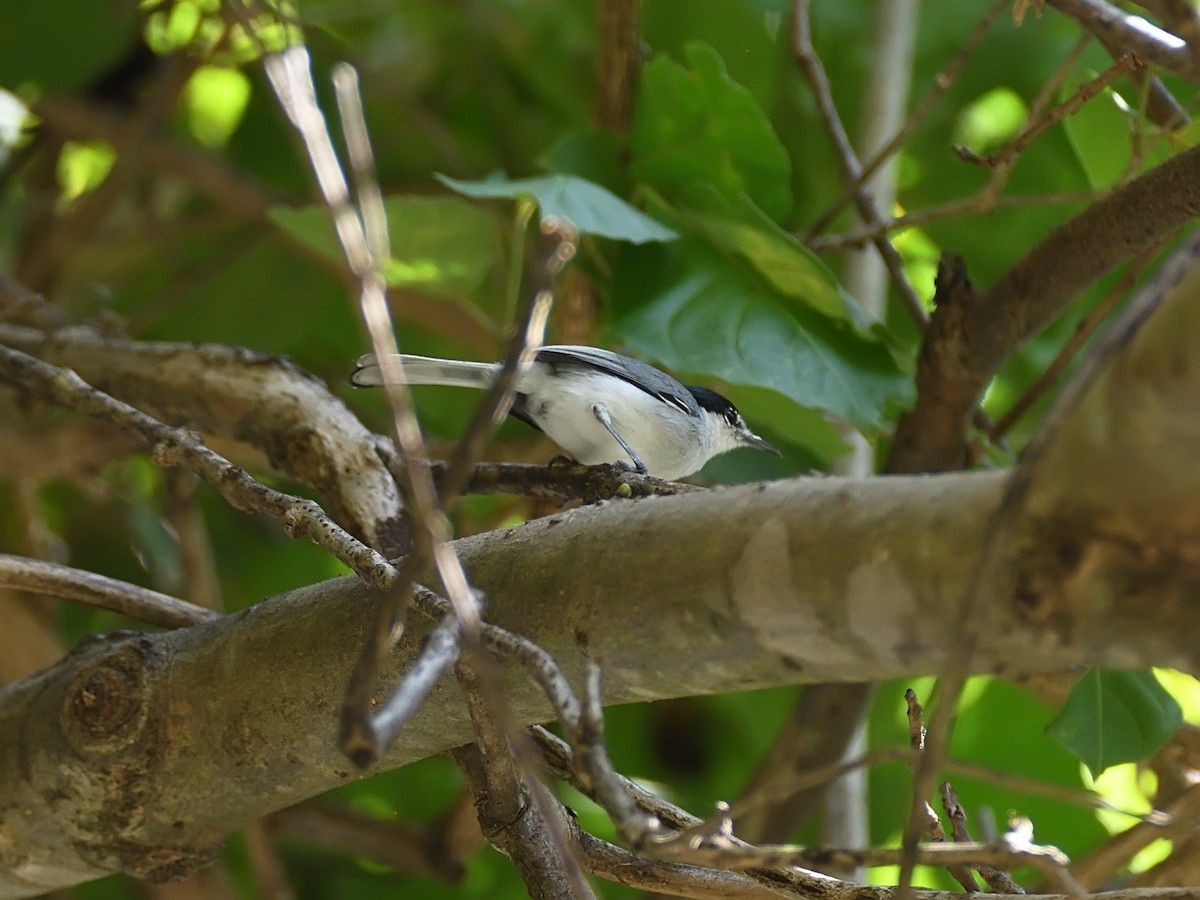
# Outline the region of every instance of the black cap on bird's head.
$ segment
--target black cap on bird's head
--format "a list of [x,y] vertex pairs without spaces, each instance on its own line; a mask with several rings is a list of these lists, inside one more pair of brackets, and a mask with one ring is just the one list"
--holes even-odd
[[701,409],[721,418],[727,426],[727,437],[732,446],[746,446],[779,456],[781,452],[774,446],[751,431],[739,411],[728,399],[713,391],[702,387],[688,386],[687,389],[692,395]]

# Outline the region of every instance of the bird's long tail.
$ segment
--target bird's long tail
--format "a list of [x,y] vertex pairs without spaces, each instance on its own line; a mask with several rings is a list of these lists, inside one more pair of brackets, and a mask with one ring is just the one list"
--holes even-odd
[[[481,389],[489,387],[498,367],[493,363],[458,361],[402,354],[397,357],[403,362],[405,376],[409,384],[428,384],[467,387]],[[352,385],[360,387],[385,384],[383,371],[374,353],[359,357],[350,378]]]

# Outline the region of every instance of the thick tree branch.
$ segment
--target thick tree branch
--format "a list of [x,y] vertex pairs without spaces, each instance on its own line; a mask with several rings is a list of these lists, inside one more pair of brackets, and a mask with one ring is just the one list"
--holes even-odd
[[[1194,338],[1200,327],[1200,234],[1195,234],[1179,248],[1121,314],[1062,393],[1027,452],[1017,475],[1028,481],[1023,517],[1039,523],[1038,537],[1045,541],[1041,552],[1057,554],[1063,569],[1078,575],[1131,565],[1139,569],[1154,560],[1172,560],[1178,571],[1190,571],[1200,533],[1200,467],[1195,466],[1195,445],[1200,417],[1200,348]],[[1070,524],[1101,511],[1085,534]],[[1166,586],[1153,607],[1171,602],[1172,591]],[[1040,603],[1041,592],[1026,582],[1027,597]],[[1081,595],[1074,602],[1093,602]]]
[[[456,543],[472,581],[490,597],[490,618],[539,642],[576,678],[583,668],[577,641],[586,637],[590,655],[606,660],[606,703],[805,681],[878,679],[940,670],[956,649],[955,606],[966,590],[1004,476],[983,474],[865,481],[803,480],[577,510]],[[265,601],[233,617],[167,634],[93,642],[44,673],[0,692],[0,779],[0,793],[15,798],[2,822],[13,848],[0,850],[1,894],[35,893],[115,870],[160,877],[192,868],[211,854],[234,825],[357,777],[336,749],[337,712],[349,662],[354,658],[378,598],[354,578],[344,578]],[[1184,605],[1165,606],[1157,617],[1114,614],[1148,602],[1134,582],[1124,582],[1108,616],[1094,620],[1081,606],[1059,611],[1048,593],[1032,618],[1016,593],[991,608],[990,632],[1005,639],[981,643],[971,661],[971,671],[1043,672],[1091,662],[1145,665],[1173,660],[1195,669],[1196,610]],[[378,767],[389,768],[462,744],[473,737],[456,689],[451,684],[431,697]],[[530,722],[550,715],[539,688],[511,672],[504,683],[516,717]],[[423,635],[414,627],[390,660],[393,674],[413,660]],[[52,809],[37,799],[54,784],[74,785]],[[1159,597],[1170,573],[1161,573],[1151,592]],[[695,667],[696,648],[704,648],[706,666]]]
[[939,284],[938,309],[933,316],[917,371],[918,397],[916,406],[901,418],[895,438],[894,471],[940,471],[962,465],[967,419],[988,381],[1015,350],[1059,314],[1081,292],[1109,270],[1168,237],[1200,215],[1200,150],[1199,146],[1177,156],[1105,198],[1055,230],[985,292],[978,294],[957,275],[953,278],[961,289],[948,303]]
[[375,453],[374,437],[322,383],[285,359],[230,346],[136,342],[105,337],[86,327],[65,328],[50,334],[0,323],[0,342],[56,365],[69,367],[90,384],[169,423],[184,423],[199,431],[233,438],[264,450],[272,466],[320,492],[330,502],[336,518],[375,547],[393,556],[401,551],[400,500],[394,481]]
[[1143,58],[1194,81],[1197,77],[1194,51],[1181,37],[1161,29],[1139,16],[1130,15],[1105,0],[1047,0],[1062,13],[1074,19],[1106,43],[1131,51]]

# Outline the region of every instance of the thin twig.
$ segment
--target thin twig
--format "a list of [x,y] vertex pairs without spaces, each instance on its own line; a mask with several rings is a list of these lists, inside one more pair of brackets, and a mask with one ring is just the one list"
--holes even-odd
[[[992,178],[980,196],[981,200],[985,205],[1000,192],[1016,157],[1026,149],[1036,138],[1062,119],[1075,113],[1085,103],[1097,95],[1119,77],[1143,68],[1145,63],[1132,54],[1126,53],[1102,73],[1079,87],[1072,96],[1042,116],[1031,113],[1026,127],[998,153],[980,156],[964,148],[955,148],[960,158],[994,170]],[[1076,49],[1080,55],[1087,42],[1082,40]],[[1073,55],[1066,60],[1073,65]]]
[[510,340],[499,370],[491,383],[443,472],[439,487],[442,503],[447,505],[462,490],[487,441],[509,411],[515,398],[517,378],[532,366],[537,350],[542,344],[546,322],[554,299],[553,280],[575,253],[576,234],[569,222],[543,218],[540,228],[544,243],[531,274],[532,283],[528,298],[522,305],[513,336]]
[[[716,836],[697,847],[677,849],[677,858],[691,862],[729,869],[770,869],[792,866],[828,867],[891,866],[902,864],[910,853],[907,849],[891,848],[846,849],[842,848],[814,848],[792,845],[766,845],[745,848]],[[1068,857],[1056,847],[1032,844],[1020,833],[1011,833],[994,842],[920,844],[911,854],[918,864],[951,867],[985,865],[1007,869],[1029,866],[1037,869],[1071,897],[1084,898],[1087,893],[1070,877]]]
[[815,238],[806,243],[816,253],[858,247],[877,236],[967,215],[983,213],[990,210],[1061,204],[1084,204],[1093,202],[1103,196],[1102,192],[1092,191],[1078,191],[1035,195],[1013,195],[996,197],[987,211],[981,207],[978,195],[928,207],[910,212],[898,217],[888,219],[875,225],[862,225],[848,231]]
[[813,247],[819,240],[818,236],[848,202],[854,199],[856,194],[881,165],[893,156],[937,102],[954,83],[966,62],[974,53],[1003,10],[1008,7],[1010,0],[996,0],[961,46],[950,62],[934,77],[933,86],[917,105],[893,136],[863,164],[861,174],[844,188],[842,193],[816,221],[801,239]]
[[[398,635],[409,590],[397,591],[381,605],[373,631],[357,663],[347,693],[343,718],[343,746],[358,761],[382,752],[397,735],[428,689],[454,658],[454,643],[465,645],[456,660],[463,678],[473,678],[481,684],[481,694],[492,697],[491,710],[485,715],[480,709],[473,717],[481,728],[490,722],[501,728],[508,719],[503,698],[492,686],[487,661],[476,655],[480,627],[478,604],[449,542],[450,531],[443,504],[458,491],[489,436],[512,404],[519,370],[532,364],[552,301],[551,280],[574,253],[573,234],[568,226],[548,222],[542,226],[548,237],[546,256],[536,270],[534,285],[500,369],[446,469],[440,499],[434,491],[431,473],[423,462],[425,450],[396,348],[383,290],[382,268],[388,255],[387,224],[373,169],[373,162],[355,71],[343,64],[336,69],[334,78],[361,209],[362,228],[346,230],[343,242],[366,241],[366,255],[346,245],[347,258],[362,281],[361,309],[387,384],[404,478],[417,535],[416,550],[409,560],[431,558],[456,614],[457,626],[439,625],[437,644],[429,648],[426,680],[399,685],[371,719],[368,692],[378,677],[382,659]],[[326,195],[331,207],[338,197]]]
[[[842,124],[832,97],[830,85],[823,66],[813,47],[809,22],[811,0],[795,0],[793,11],[793,53],[812,90],[821,120],[833,144],[842,168],[843,180],[848,184],[858,184],[852,198],[864,222],[869,225],[878,225],[882,218],[861,182],[863,169]],[[903,264],[899,254],[886,237],[881,235],[870,239],[884,263],[891,279],[912,319],[923,327],[929,321],[923,303],[903,271]]]
[[[972,839],[967,824],[966,812],[959,800],[956,792],[949,782],[943,782],[939,792],[941,796],[943,808],[952,826],[951,832],[954,843],[971,843]],[[990,865],[978,864],[971,866],[989,886],[994,893],[1007,894],[1025,894],[1024,890],[1016,884],[1007,872]]]
[[[671,496],[706,491],[704,487],[678,482],[672,482],[608,466],[585,466],[574,464],[553,465],[479,462],[474,465],[467,476],[463,491],[474,494],[490,494],[494,493],[562,500],[582,500],[588,504],[616,498],[632,498],[656,496]],[[440,483],[446,463],[433,460],[430,464],[436,482]],[[390,466],[395,460],[394,453],[384,455],[384,462]]]
[[[383,750],[394,742],[407,722],[420,706],[441,677],[456,663],[459,657],[461,631],[457,615],[451,611],[427,634],[420,654],[406,670],[403,677],[376,713],[372,721],[372,729],[377,746]],[[418,586],[416,590],[427,590]]]
[[696,819],[680,830],[679,834],[662,838],[664,843],[693,841],[719,830],[722,821],[726,819],[736,820],[779,798],[826,785],[852,772],[884,764],[910,760],[913,754],[903,748],[879,748],[852,759],[840,760],[799,772],[792,776],[764,784],[761,788],[745,795],[730,803],[723,804],[721,809],[705,819]]
[[219,613],[146,588],[86,571],[39,560],[0,553],[0,586],[71,600],[168,629],[181,628],[221,618]]
[[[387,228],[378,192],[365,187],[361,217],[351,204],[349,189],[316,97],[306,48],[297,44],[280,53],[263,56],[264,69],[280,103],[302,139],[323,198],[333,218],[335,230],[351,270],[359,280],[361,313],[385,376],[387,397],[393,412],[393,429],[404,465],[402,485],[413,521],[416,545],[403,570],[405,577],[415,576],[419,561],[431,560],[460,621],[463,640],[474,642],[479,628],[475,598],[455,554],[449,549],[450,525],[438,503],[431,476],[423,463],[424,445],[402,369],[386,303],[386,288],[382,270],[388,257]],[[403,612],[411,592],[403,581],[380,603],[375,622],[352,672],[343,707],[341,740],[344,753],[359,765],[366,765],[382,751],[372,725],[370,695],[379,677],[383,659],[402,632]],[[373,182],[371,155],[353,69],[340,66],[335,84],[358,184]],[[240,15],[248,15],[239,2],[233,6]]]
[[[1020,131],[997,156],[990,179],[977,196],[978,209],[990,209],[1007,183],[1017,157],[1032,141],[1055,121],[1066,113],[1068,101],[1058,107],[1059,117],[1054,119],[1054,112],[1047,116],[1046,111],[1052,101],[1060,93],[1061,86],[1075,69],[1076,64],[1091,43],[1091,37],[1083,35],[1046,80],[1030,105],[1025,124]],[[1082,96],[1083,88],[1076,95]]]
[[720,900],[770,900],[781,897],[797,897],[797,891],[782,885],[772,886],[741,873],[674,861],[649,859],[602,840],[580,829],[577,823],[572,823],[576,843],[581,851],[580,863],[594,876],[659,896]]
[[[910,763],[910,771],[916,771],[925,748],[926,732],[923,716],[924,712],[915,692],[910,688],[905,690],[906,712],[909,729],[910,748],[915,752]],[[945,844],[947,840],[940,818],[918,789],[914,778],[913,807],[910,820],[914,822],[921,819],[924,829],[935,844]],[[947,871],[968,892],[978,891],[978,887],[969,866],[961,864],[947,864]],[[906,855],[901,867],[915,863],[917,859]],[[906,854],[914,848],[906,844],[903,848]],[[903,873],[901,879],[901,891],[906,888]]]
[[645,841],[659,832],[658,820],[640,813],[611,762],[603,738],[603,712],[600,685],[600,666],[594,661],[589,659],[578,726],[571,736],[575,764],[586,783],[590,785],[598,802],[611,816],[622,839],[635,848],[642,846]]

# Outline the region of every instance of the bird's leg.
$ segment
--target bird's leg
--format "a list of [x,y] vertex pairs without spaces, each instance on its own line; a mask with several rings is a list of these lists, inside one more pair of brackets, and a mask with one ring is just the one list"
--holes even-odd
[[648,473],[645,465],[636,453],[615,429],[608,411],[605,405],[601,403],[595,403],[592,408],[593,413],[597,419],[614,438],[629,456],[633,463],[634,470],[639,474],[644,475]]

